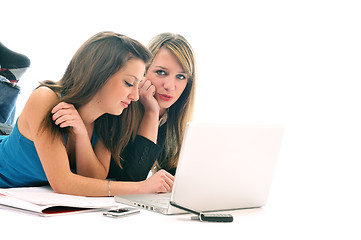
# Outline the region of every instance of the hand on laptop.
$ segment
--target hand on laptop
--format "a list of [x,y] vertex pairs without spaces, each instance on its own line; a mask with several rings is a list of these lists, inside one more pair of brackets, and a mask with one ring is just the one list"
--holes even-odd
[[143,193],[166,193],[171,191],[173,186],[174,176],[162,169],[158,171],[158,172],[154,174],[146,180],[142,182],[142,185],[140,191]]

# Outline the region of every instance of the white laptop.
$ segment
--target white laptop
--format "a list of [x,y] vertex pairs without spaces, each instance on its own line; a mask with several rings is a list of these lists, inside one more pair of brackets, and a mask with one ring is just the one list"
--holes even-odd
[[115,197],[116,202],[138,207],[164,214],[177,214],[185,212],[170,205],[169,201],[205,212],[261,207],[265,205],[271,185],[274,170],[282,139],[284,128],[279,126],[255,126],[233,125],[188,123],[185,132],[172,191],[171,193],[163,194],[125,195]]

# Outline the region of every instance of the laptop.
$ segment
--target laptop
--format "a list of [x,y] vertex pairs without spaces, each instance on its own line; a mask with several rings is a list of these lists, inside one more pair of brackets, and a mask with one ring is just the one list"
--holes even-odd
[[249,126],[239,125],[217,124],[187,123],[183,140],[173,187],[171,193],[161,194],[123,195],[114,197],[116,202],[164,214],[178,214],[186,212],[170,205],[170,201],[205,212],[230,210],[261,207],[265,206],[271,185],[272,178],[282,139],[284,128],[280,126]]

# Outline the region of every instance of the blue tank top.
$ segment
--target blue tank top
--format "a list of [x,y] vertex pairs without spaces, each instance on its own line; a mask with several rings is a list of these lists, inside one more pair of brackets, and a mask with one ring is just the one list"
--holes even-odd
[[[33,142],[25,137],[20,133],[16,122],[13,130],[9,136],[1,136],[0,141],[0,188],[15,187],[41,186],[42,185],[49,184]],[[94,129],[91,141],[92,147],[94,147],[98,138],[95,129]]]

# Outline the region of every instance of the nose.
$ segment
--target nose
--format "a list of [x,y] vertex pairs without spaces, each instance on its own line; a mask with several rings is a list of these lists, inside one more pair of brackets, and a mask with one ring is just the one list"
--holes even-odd
[[137,87],[133,87],[131,93],[129,95],[129,99],[132,101],[138,101],[139,99],[139,89]]
[[175,89],[175,83],[176,79],[172,77],[168,77],[164,79],[164,81],[163,86],[165,90],[170,91],[174,91]]

